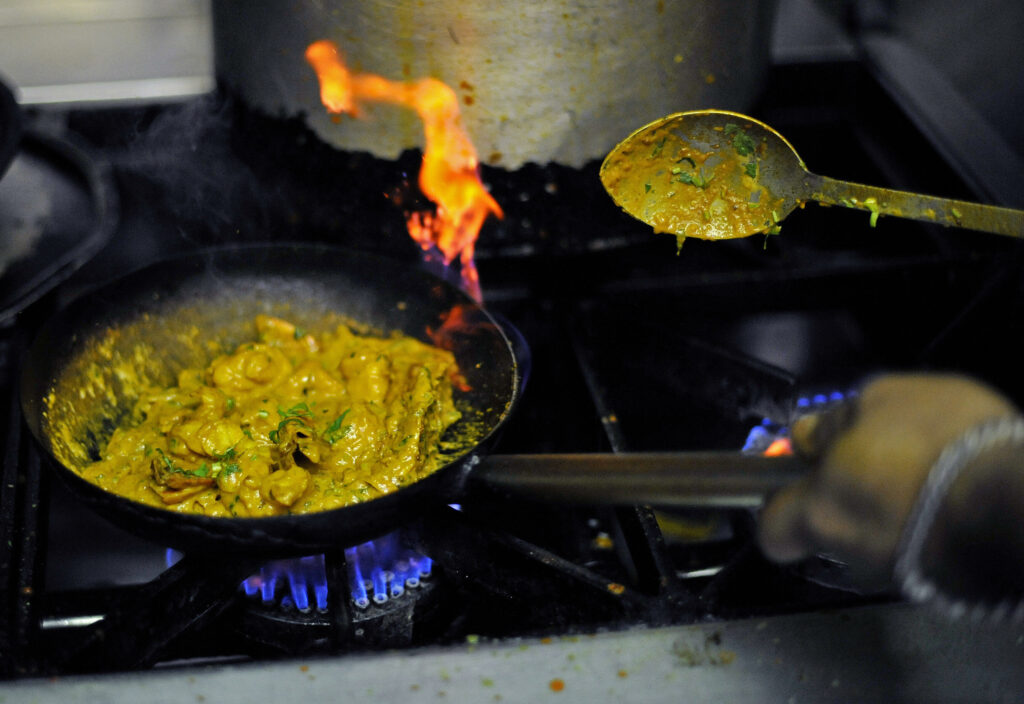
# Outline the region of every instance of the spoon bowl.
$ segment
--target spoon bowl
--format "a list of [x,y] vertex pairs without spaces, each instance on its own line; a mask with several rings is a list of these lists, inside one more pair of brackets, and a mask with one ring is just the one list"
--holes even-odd
[[1024,238],[1024,211],[918,194],[833,179],[811,173],[788,140],[767,124],[740,113],[718,110],[700,110],[673,114],[655,121],[633,132],[610,152],[601,166],[600,177],[606,190],[623,210],[661,232],[673,234],[682,242],[687,236],[711,240],[740,238],[759,233],[778,234],[781,221],[794,210],[810,200],[869,211],[872,227],[883,214]]

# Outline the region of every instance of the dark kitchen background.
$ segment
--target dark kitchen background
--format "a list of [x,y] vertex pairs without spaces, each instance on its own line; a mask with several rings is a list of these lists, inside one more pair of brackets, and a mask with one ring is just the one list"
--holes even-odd
[[[524,700],[557,695],[575,700],[711,698],[733,701],[1013,701],[1024,686],[1024,632],[1017,626],[960,622],[853,584],[842,565],[824,556],[790,569],[767,564],[751,541],[755,516],[746,510],[655,511],[647,507],[591,508],[491,499],[435,507],[393,535],[286,564],[183,556],[116,528],[83,507],[51,474],[22,423],[16,390],[22,354],[43,319],[91,287],[162,257],[207,246],[271,241],[332,243],[415,263],[420,255],[406,233],[402,209],[427,205],[415,187],[419,149],[384,155],[327,144],[300,116],[265,109],[223,72],[224,18],[250,5],[183,0],[6,1],[0,9],[0,72],[21,109],[0,101],[0,158],[13,157],[0,182],[0,370],[3,456],[0,517],[0,699],[128,701],[202,701],[230,691],[233,698],[364,695],[382,698]],[[832,404],[880,369],[951,369],[984,377],[1024,403],[1024,251],[1017,240],[885,218],[871,228],[867,213],[812,205],[789,216],[778,236],[677,246],[616,210],[597,182],[598,159],[536,159],[510,165],[482,150],[482,179],[506,213],[485,223],[477,248],[484,303],[521,335],[529,349],[530,379],[497,449],[506,454],[706,449],[761,452],[799,409]],[[782,131],[816,173],[860,182],[1024,208],[1023,5],[1015,0],[780,0],[760,32],[769,52],[744,110]]]

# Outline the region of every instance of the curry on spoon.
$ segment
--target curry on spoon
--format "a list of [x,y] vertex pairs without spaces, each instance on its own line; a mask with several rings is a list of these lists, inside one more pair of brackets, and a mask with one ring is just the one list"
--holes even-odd
[[913,193],[839,180],[811,173],[790,143],[771,127],[749,116],[729,111],[705,110],[670,114],[635,131],[610,152],[601,166],[600,177],[606,190],[623,210],[659,231],[674,234],[681,243],[686,236],[712,240],[746,237],[756,233],[777,233],[781,221],[796,208],[809,201],[869,210],[873,226],[881,214],[1024,238],[1024,211]]

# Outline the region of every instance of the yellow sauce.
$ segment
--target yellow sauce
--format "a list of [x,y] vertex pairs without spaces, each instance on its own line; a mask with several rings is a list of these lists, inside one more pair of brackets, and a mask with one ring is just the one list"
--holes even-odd
[[261,315],[255,320],[259,338],[220,355],[205,367],[188,367],[179,372],[176,385],[139,389],[133,412],[112,434],[99,461],[82,466],[81,475],[104,489],[136,501],[177,511],[215,516],[266,516],[327,510],[375,498],[421,478],[442,464],[441,435],[462,416],[453,401],[453,382],[460,374],[452,353],[405,336],[377,337],[355,334],[345,324],[316,337],[282,319]]
[[[697,149],[673,131],[673,122],[668,122],[662,127],[649,130],[626,147],[621,147],[608,156],[601,169],[601,181],[624,210],[653,227],[655,232],[676,235],[680,243],[687,237],[715,240],[745,237],[758,232],[771,232],[777,228],[784,199],[775,196],[759,183],[760,158],[764,149],[764,143],[750,140],[749,147],[738,149],[730,147],[738,139],[746,139],[743,125],[733,125],[735,132],[721,133],[722,144],[715,144],[710,152]],[[726,143],[730,148],[718,149]]]

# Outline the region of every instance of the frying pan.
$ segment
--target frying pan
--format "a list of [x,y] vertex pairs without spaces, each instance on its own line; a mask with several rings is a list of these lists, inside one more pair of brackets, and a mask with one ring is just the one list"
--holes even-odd
[[[370,540],[415,517],[432,495],[454,493],[464,471],[488,448],[516,402],[520,387],[519,366],[508,336],[494,318],[458,289],[414,266],[338,248],[299,244],[232,247],[190,254],[150,265],[81,297],[44,324],[28,353],[21,379],[22,406],[28,427],[49,456],[58,475],[80,499],[125,529],[162,544],[188,551],[230,550],[285,554],[307,549],[321,550]],[[283,316],[312,332],[324,331],[346,317],[379,332],[398,331],[425,341],[453,308],[460,312],[458,327],[445,336],[471,390],[455,394],[459,403],[472,410],[451,430],[465,437],[465,448],[438,471],[402,489],[369,502],[318,513],[246,519],[206,517],[158,509],[111,494],[80,478],[73,469],[96,459],[112,431],[133,405],[129,387],[119,381],[124,373],[137,374],[152,382],[173,385],[178,368],[207,363],[209,354],[190,331],[221,340],[228,349],[255,336],[254,316],[260,313]],[[52,392],[56,400],[48,410],[45,398]]]
[[[78,299],[46,322],[29,350],[20,381],[25,420],[58,475],[78,497],[107,518],[142,537],[188,552],[230,551],[236,554],[284,555],[336,549],[379,537],[443,500],[459,500],[480,490],[592,503],[658,503],[685,506],[756,506],[767,492],[800,476],[805,468],[796,458],[767,458],[730,453],[657,453],[618,455],[497,456],[483,460],[517,402],[523,377],[519,348],[493,316],[458,289],[416,267],[371,255],[322,245],[294,244],[232,247],[191,254],[148,266]],[[252,320],[260,313],[282,316],[315,334],[343,319],[354,321],[378,333],[397,331],[424,340],[440,329],[470,387],[455,394],[465,416],[449,430],[461,446],[439,470],[392,493],[367,502],[316,513],[259,518],[217,518],[158,509],[107,492],[80,477],[74,469],[95,460],[112,432],[133,406],[132,385],[120,383],[126,375],[170,386],[181,367],[205,365],[213,354],[201,342],[216,337],[227,350],[256,335]]]

